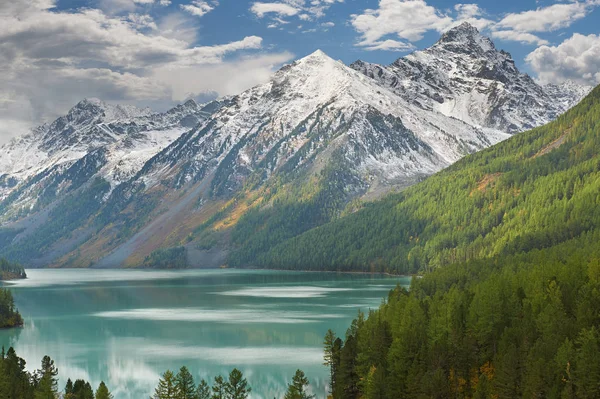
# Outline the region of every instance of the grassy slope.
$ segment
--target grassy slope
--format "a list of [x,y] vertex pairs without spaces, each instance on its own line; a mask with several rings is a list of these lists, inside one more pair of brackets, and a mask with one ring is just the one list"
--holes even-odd
[[470,259],[482,259],[500,255],[529,252],[534,249],[551,247],[599,228],[600,222],[600,86],[576,107],[550,124],[516,136],[507,141],[462,160],[451,167],[402,193],[372,204],[349,216],[310,231],[265,251],[254,253],[255,261],[251,266],[295,269],[364,270],[409,273]]

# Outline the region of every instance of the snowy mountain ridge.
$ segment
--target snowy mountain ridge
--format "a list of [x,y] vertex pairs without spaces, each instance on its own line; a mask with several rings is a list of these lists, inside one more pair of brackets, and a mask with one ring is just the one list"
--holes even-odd
[[513,134],[539,126],[549,122],[581,100],[593,88],[580,86],[572,82],[542,87],[527,75],[519,72],[510,54],[502,50],[497,50],[494,43],[467,22],[447,32],[431,47],[400,58],[390,65],[385,66],[359,61],[352,64],[353,68],[378,81],[381,86],[389,88],[400,96],[426,110],[434,110],[459,119],[474,126],[494,129]]
[[[33,129],[30,133],[12,140],[1,148],[0,165],[0,199],[5,200],[13,193],[12,204],[18,208],[35,206],[37,194],[47,183],[50,177],[57,178],[86,157],[102,155],[97,161],[98,174],[110,182],[113,187],[127,180],[137,173],[146,161],[174,141],[182,134],[206,118],[211,113],[203,111],[203,107],[191,100],[164,113],[154,113],[149,108],[143,109],[128,105],[111,105],[96,99],[84,99],[76,105],[64,116],[60,117],[53,122]],[[66,182],[56,195],[70,184]]]

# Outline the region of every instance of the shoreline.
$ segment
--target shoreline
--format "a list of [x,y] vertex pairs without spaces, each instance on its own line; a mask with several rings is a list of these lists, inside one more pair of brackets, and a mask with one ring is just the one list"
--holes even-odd
[[24,324],[26,323],[23,323],[18,325],[12,326],[6,326],[0,327],[0,330],[7,330],[20,328],[24,328]]

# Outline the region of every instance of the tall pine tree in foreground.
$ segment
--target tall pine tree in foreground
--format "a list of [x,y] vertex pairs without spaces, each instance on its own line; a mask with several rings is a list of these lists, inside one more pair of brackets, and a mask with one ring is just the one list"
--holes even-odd
[[309,382],[305,375],[303,371],[297,370],[290,385],[288,385],[288,389],[283,399],[313,399],[315,395],[310,395],[307,391],[308,385],[309,387]]
[[114,397],[110,392],[104,382],[102,381],[99,386],[97,390],[95,395],[95,399],[114,399]]
[[225,387],[225,390],[227,399],[247,399],[251,390],[247,381],[243,376],[242,372],[234,368],[229,375],[229,379]]
[[172,371],[168,370],[162,375],[154,394],[153,399],[176,399],[175,377]]
[[57,380],[58,370],[55,366],[54,361],[49,356],[45,356],[42,360],[41,369],[37,371],[37,375],[39,382],[35,391],[35,399],[55,399],[58,394],[58,378]]
[[211,389],[207,382],[203,379],[202,379],[198,385],[197,387],[196,394],[197,399],[211,399]]
[[196,388],[193,377],[187,368],[188,367],[182,366],[175,379],[175,387],[176,395],[177,399],[196,399]]
[[226,383],[223,377],[222,376],[218,376],[216,377],[215,378],[214,383],[212,387],[212,393],[213,391],[212,399],[224,399],[227,397],[226,394]]

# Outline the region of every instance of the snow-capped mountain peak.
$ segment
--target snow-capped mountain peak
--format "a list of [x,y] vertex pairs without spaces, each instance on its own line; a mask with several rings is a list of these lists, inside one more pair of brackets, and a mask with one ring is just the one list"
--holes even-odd
[[490,52],[496,50],[495,46],[489,38],[482,35],[477,28],[467,22],[465,22],[460,25],[451,29],[442,35],[440,39],[434,44],[433,48],[443,48],[449,51],[453,51],[459,53],[466,53],[471,54],[476,53],[480,54]]
[[[17,188],[19,183],[26,183],[28,178],[67,170],[78,161],[94,154],[94,162],[85,165],[94,164],[110,184],[118,184],[134,175],[147,160],[163,149],[185,132],[207,118],[215,110],[219,109],[219,103],[211,104],[211,110],[207,110],[202,106],[191,100],[177,106],[164,113],[154,113],[148,108],[143,109],[129,105],[113,105],[94,98],[88,98],[79,102],[64,115],[52,122],[33,129],[30,133],[14,139],[1,148],[0,165],[0,201]],[[8,180],[11,184],[3,184]]]
[[[567,90],[571,94],[561,95],[561,87],[548,93],[527,75],[520,72],[509,53],[496,48],[491,40],[483,35],[469,23],[464,23],[445,33],[437,43],[430,48],[410,54],[397,60],[388,66],[358,62],[352,64],[353,68],[378,81],[380,85],[393,91],[398,95],[426,110],[436,111],[461,120],[473,126],[511,133],[517,133],[549,122],[578,102],[590,90],[586,88]],[[557,96],[566,99],[556,101]]]

